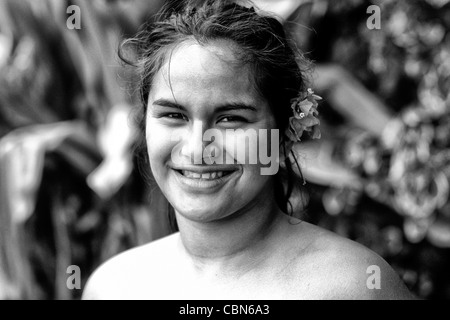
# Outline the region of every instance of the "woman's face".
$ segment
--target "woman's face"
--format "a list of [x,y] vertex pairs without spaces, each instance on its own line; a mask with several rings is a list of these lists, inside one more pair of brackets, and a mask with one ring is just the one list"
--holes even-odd
[[[275,129],[275,121],[267,101],[258,94],[252,83],[253,76],[250,68],[241,65],[235,60],[231,42],[224,41],[202,46],[192,40],[181,44],[172,52],[171,57],[155,76],[149,96],[146,126],[146,137],[151,170],[158,185],[177,213],[190,220],[207,222],[222,219],[238,212],[273,199],[272,175],[261,175],[261,167],[267,167],[260,163],[259,156],[256,164],[250,164],[249,157],[258,153],[259,140],[266,154],[269,142],[258,135],[260,129],[270,129]],[[245,147],[245,161],[236,161],[236,147],[246,146],[246,137],[250,131],[257,133],[256,138]],[[214,129],[215,136],[222,135],[223,139],[205,139],[204,134],[207,129]],[[205,152],[205,148],[210,150],[215,149],[212,153]],[[211,162],[211,154],[215,160]]]

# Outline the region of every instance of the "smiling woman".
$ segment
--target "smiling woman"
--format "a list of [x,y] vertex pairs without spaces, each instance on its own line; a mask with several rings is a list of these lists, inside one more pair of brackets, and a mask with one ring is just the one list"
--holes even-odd
[[[164,64],[153,80],[152,88],[149,94],[146,131],[148,152],[152,173],[157,183],[177,213],[177,221],[181,229],[189,221],[213,222],[230,216],[250,205],[258,210],[268,206],[273,199],[272,177],[261,175],[259,165],[244,164],[210,165],[201,165],[205,143],[202,138],[203,129],[212,127],[220,130],[231,129],[276,129],[275,119],[268,104],[253,86],[251,69],[245,66],[241,68],[236,62],[232,41],[217,40],[202,46],[195,40],[188,39],[172,51],[170,60]],[[184,163],[175,165],[171,156],[176,144],[174,135],[182,137],[182,155],[186,156]],[[246,142],[240,137],[226,140],[223,150],[235,150],[235,143]],[[154,102],[162,99],[172,100],[183,108],[162,107]],[[203,174],[215,173],[217,179],[203,179]],[[249,144],[248,153],[254,153],[258,144]],[[222,108],[225,106],[252,106],[243,108]]]
[[[105,263],[91,277],[84,293],[85,299],[335,299],[410,298],[409,294],[400,280],[384,260],[364,247],[293,217],[296,213],[289,200],[300,189],[295,185],[300,180],[292,170],[293,156],[289,156],[293,135],[287,134],[293,117],[292,100],[307,114],[317,106],[307,102],[313,96],[307,89],[305,77],[309,62],[291,48],[282,26],[276,19],[250,8],[227,1],[179,1],[163,10],[154,24],[146,28],[132,41],[136,46],[139,58],[136,64],[141,75],[142,111],[140,127],[152,176],[172,207],[179,231],[170,236],[124,253]],[[226,157],[244,145],[245,157],[231,162],[209,162],[203,150],[210,145],[203,137],[206,130],[222,132],[225,139],[214,139],[214,158]],[[258,146],[265,146],[268,155],[279,151],[276,175],[263,175],[260,170],[266,165],[260,159],[252,164],[249,156],[256,153]],[[380,270],[379,285],[369,287],[367,270],[374,265]],[[260,135],[261,130],[279,133],[275,151],[267,135]],[[180,145],[179,159],[174,161],[173,150]],[[248,132],[258,133],[252,140]]]

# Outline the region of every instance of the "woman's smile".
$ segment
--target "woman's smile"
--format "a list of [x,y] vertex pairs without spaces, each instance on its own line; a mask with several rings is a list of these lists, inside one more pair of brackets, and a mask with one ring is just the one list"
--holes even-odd
[[172,168],[176,178],[180,185],[188,191],[207,193],[214,193],[232,179],[238,179],[241,171],[239,168],[216,168],[208,166],[197,166],[199,167]]

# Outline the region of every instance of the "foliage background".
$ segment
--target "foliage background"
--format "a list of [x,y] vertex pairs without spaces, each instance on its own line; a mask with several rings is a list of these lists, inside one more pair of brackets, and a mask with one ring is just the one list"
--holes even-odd
[[[128,248],[146,243],[170,233],[166,213],[167,204],[150,179],[143,179],[139,171],[138,156],[132,151],[136,138],[131,115],[138,103],[132,85],[132,75],[121,66],[115,54],[120,40],[135,33],[143,21],[151,18],[164,1],[129,0],[125,1],[41,0],[0,0],[0,299],[80,299],[81,290],[67,290],[67,266],[78,265],[82,271],[82,286],[93,270],[106,259]],[[316,62],[313,85],[316,92],[325,98],[321,108],[323,138],[320,142],[306,141],[296,146],[310,191],[305,219],[362,243],[380,254],[392,265],[415,294],[425,299],[445,299],[450,297],[449,251],[450,243],[450,206],[449,202],[450,160],[449,142],[450,132],[450,47],[449,42],[450,4],[445,0],[407,1],[318,0],[313,3],[305,2],[287,19],[286,24],[300,49]],[[81,8],[82,30],[69,30],[66,25],[68,6],[73,4]],[[381,29],[369,30],[367,7],[373,4],[381,8]]]

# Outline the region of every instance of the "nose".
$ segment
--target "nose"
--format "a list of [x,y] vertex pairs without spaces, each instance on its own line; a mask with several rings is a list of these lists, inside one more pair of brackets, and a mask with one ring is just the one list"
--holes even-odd
[[204,133],[207,129],[203,122],[199,120],[194,120],[189,130],[183,138],[183,146],[181,150],[181,155],[186,158],[190,159],[190,164],[201,165],[205,165],[204,158],[204,150],[209,142],[203,140]]

